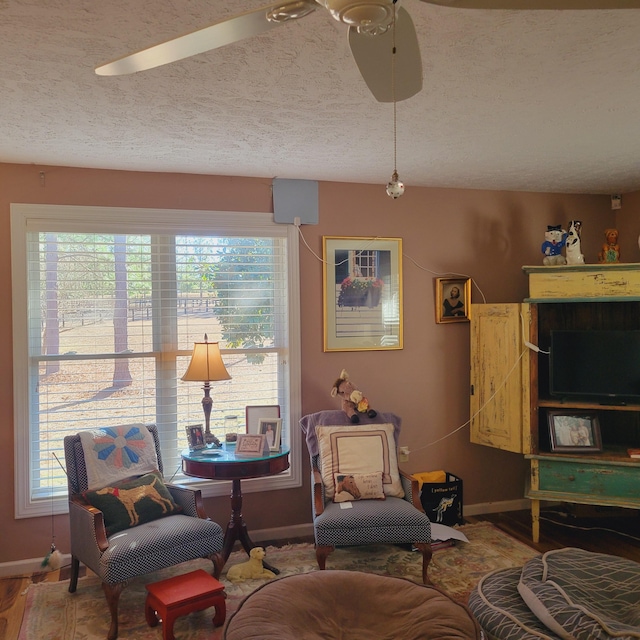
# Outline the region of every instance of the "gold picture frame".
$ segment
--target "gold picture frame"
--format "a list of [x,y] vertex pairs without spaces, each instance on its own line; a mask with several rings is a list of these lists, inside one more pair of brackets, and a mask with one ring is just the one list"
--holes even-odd
[[392,350],[403,349],[402,258],[402,238],[388,238],[323,236],[323,266],[324,351]]
[[470,320],[471,290],[471,278],[460,277],[456,278],[435,278],[435,301],[436,323],[466,322]]

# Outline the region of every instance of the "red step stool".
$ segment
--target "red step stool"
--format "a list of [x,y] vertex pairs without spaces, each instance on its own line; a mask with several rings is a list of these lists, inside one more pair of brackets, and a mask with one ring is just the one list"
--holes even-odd
[[148,592],[145,605],[145,618],[150,627],[156,626],[161,618],[163,625],[163,640],[174,640],[173,627],[176,618],[197,611],[213,606],[215,607],[215,614],[213,618],[213,626],[223,625],[226,617],[226,609],[224,585],[201,568],[194,571],[171,578],[146,585]]

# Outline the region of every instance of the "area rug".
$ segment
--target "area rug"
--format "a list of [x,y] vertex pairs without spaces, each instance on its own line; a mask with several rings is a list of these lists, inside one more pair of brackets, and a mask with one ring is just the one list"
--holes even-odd
[[[56,583],[39,583],[29,587],[23,622],[18,640],[105,640],[109,624],[109,616],[103,591],[97,578],[90,576],[79,580],[76,594],[68,594],[68,581]],[[434,551],[428,574],[433,584],[455,599],[466,603],[469,594],[482,576],[496,569],[521,566],[537,554],[535,550],[519,542],[489,523],[481,523],[460,527],[470,541]],[[327,560],[327,569],[353,570],[404,577],[421,583],[421,555],[417,552],[391,545],[338,548]],[[132,581],[122,593],[119,610],[119,637],[128,640],[160,640],[162,636],[161,626],[150,628],[146,623],[144,614],[145,584],[200,568],[210,571],[211,563],[202,559],[157,572]],[[313,544],[297,544],[283,547],[268,547],[266,559],[281,571],[280,577],[318,570]],[[174,625],[174,635],[181,640],[220,640],[221,628],[212,633],[212,608],[179,618]],[[262,579],[233,584],[226,579],[226,569],[234,564],[245,561],[247,557],[243,550],[231,554],[221,578],[227,594],[227,618],[234,611],[241,600],[262,584]]]

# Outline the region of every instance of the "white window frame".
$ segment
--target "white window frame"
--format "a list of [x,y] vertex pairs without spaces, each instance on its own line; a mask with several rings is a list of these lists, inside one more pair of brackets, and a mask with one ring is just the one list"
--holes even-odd
[[[32,499],[30,483],[31,466],[29,429],[30,419],[28,372],[27,233],[42,230],[43,222],[55,225],[55,231],[80,232],[157,234],[166,233],[181,235],[203,233],[282,237],[287,240],[289,317],[289,378],[288,383],[290,410],[290,469],[276,476],[243,481],[243,493],[249,493],[302,487],[301,431],[298,427],[301,411],[299,246],[296,226],[274,223],[271,213],[210,211],[27,204],[10,204],[11,225],[12,277],[13,363],[15,518],[22,518],[43,516],[68,512],[67,496]],[[212,481],[183,477],[181,484],[188,483],[200,488],[204,497],[229,496],[231,483],[227,481]]]

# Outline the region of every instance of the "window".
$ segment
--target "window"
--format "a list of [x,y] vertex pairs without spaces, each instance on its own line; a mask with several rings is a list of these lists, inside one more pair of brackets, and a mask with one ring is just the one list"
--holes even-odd
[[[158,424],[166,477],[200,484],[205,495],[228,495],[228,483],[202,481],[181,475],[180,451],[187,446],[186,426],[204,422],[202,384],[181,381],[195,341],[218,341],[231,380],[211,382],[213,403],[211,430],[221,438],[227,416],[236,416],[239,431],[244,429],[246,405],[281,405],[283,444],[298,451],[300,402],[297,237],[294,226],[271,223],[269,214],[70,207],[46,205],[11,205],[14,350],[14,402],[16,457],[16,516],[24,517],[64,512],[67,506],[63,437],[83,429],[139,422]],[[290,471],[275,477],[248,481],[245,491],[300,486],[300,460],[292,454]]]
[[374,278],[378,276],[377,269],[376,256],[378,252],[362,250],[363,251],[350,251],[349,253],[353,255],[354,266],[352,272],[355,277],[359,277]]

